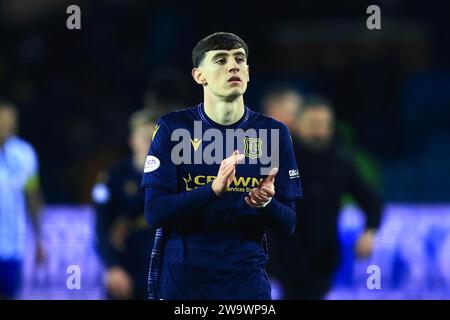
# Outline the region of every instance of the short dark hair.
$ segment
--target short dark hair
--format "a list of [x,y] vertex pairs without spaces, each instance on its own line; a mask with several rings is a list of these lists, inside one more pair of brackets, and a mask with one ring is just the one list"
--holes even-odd
[[265,91],[262,97],[262,101],[267,100],[271,98],[277,98],[286,94],[290,93],[294,93],[304,99],[304,96],[302,92],[295,86],[289,83],[285,82],[279,82],[269,86]]
[[323,96],[316,94],[312,94],[308,96],[307,95],[305,103],[301,111],[301,114],[308,110],[313,109],[323,108],[329,111],[333,117],[335,116],[335,112],[334,107],[331,101],[327,98]]
[[155,125],[158,119],[157,117],[158,115],[153,109],[149,108],[142,108],[132,113],[129,117],[129,130],[132,131],[136,130],[139,127],[143,125]]
[[0,97],[0,108],[3,109],[8,109],[14,111],[12,112],[17,112],[16,107],[13,102],[2,97]]
[[234,49],[243,48],[247,57],[248,57],[249,53],[248,47],[244,41],[238,36],[232,33],[222,32],[216,32],[206,37],[197,43],[192,52],[192,61],[195,68],[197,68],[201,63],[205,55],[208,51],[217,50],[229,50]]

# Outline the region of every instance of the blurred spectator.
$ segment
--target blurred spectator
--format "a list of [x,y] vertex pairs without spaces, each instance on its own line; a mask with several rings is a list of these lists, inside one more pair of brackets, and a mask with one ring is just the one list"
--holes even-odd
[[27,142],[17,136],[18,120],[18,115],[15,107],[11,102],[0,100],[0,298],[15,299],[22,284],[22,269],[25,251],[26,212],[30,213],[36,244],[35,258],[37,263],[41,263],[45,260],[40,235],[39,215],[43,205],[43,201],[38,170],[38,159],[34,148]]
[[92,191],[92,195],[97,215],[96,231],[97,235],[97,250],[106,268],[106,281],[107,295],[109,299],[147,299],[147,278],[151,252],[153,245],[154,231],[150,230],[145,220],[144,213],[144,194],[140,188],[141,177],[155,122],[154,118],[145,110],[141,110],[132,114],[129,122],[130,130],[129,145],[132,151],[131,156],[117,163],[105,173],[101,173]]
[[323,299],[332,286],[334,274],[340,261],[340,245],[338,235],[338,214],[340,210],[342,195],[350,193],[361,207],[366,216],[365,230],[358,239],[355,248],[355,252],[358,257],[368,257],[372,252],[375,233],[380,223],[382,203],[377,195],[362,178],[348,152],[334,142],[334,113],[330,103],[326,99],[316,96],[308,99],[302,108],[298,122],[298,139],[293,139],[294,147],[302,181],[304,198],[296,203],[297,218],[298,222],[293,238],[282,241],[272,234],[272,258],[273,264],[269,269],[272,277],[281,282],[284,299]]
[[296,119],[297,119],[303,103],[304,99],[301,93],[296,89],[288,85],[280,84],[270,88],[264,96],[262,101],[263,109],[263,113],[287,125],[291,134],[297,135],[297,126]]

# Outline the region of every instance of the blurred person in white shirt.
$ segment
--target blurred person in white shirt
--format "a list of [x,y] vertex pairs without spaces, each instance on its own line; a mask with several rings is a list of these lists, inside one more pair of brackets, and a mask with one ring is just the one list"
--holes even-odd
[[35,256],[36,262],[40,264],[44,261],[44,255],[39,224],[39,216],[43,203],[43,199],[40,184],[37,155],[32,145],[24,140],[17,136],[18,122],[18,113],[13,103],[0,99],[0,299],[16,299],[22,284],[22,269],[25,253],[26,223],[26,215],[29,214],[34,233],[36,248]]

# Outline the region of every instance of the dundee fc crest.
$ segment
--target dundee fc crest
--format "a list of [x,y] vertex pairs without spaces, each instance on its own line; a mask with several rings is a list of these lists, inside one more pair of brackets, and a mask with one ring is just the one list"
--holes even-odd
[[261,139],[257,138],[248,138],[248,137],[243,140],[244,144],[244,152],[245,156],[254,159],[261,157],[262,153],[261,149],[262,141]]

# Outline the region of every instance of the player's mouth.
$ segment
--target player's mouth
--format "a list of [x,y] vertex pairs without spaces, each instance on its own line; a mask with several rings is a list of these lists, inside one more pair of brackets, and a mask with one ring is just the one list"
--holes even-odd
[[241,81],[240,77],[236,76],[233,76],[228,79],[228,83],[233,84],[240,84],[242,83],[242,79]]

